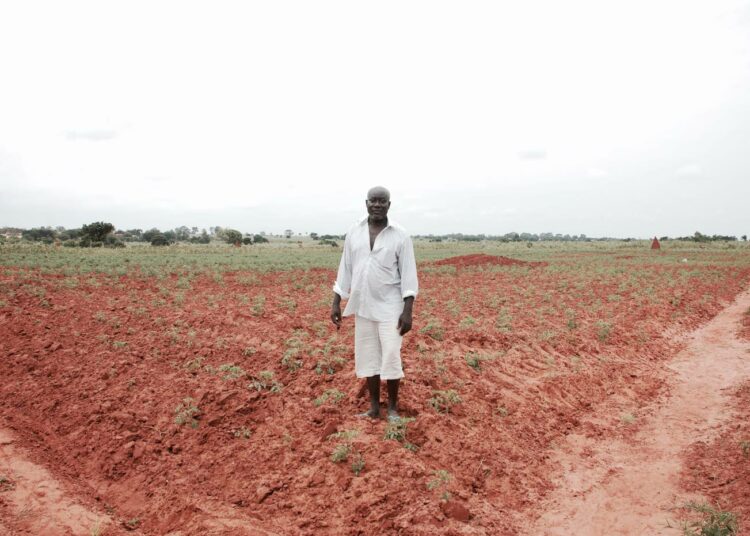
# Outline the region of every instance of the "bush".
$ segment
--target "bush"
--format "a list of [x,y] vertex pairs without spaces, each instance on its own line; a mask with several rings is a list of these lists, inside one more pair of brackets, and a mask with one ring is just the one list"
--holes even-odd
[[87,225],[84,224],[81,229],[81,233],[89,238],[93,244],[93,242],[104,242],[107,236],[115,230],[113,224],[105,222],[95,222]]
[[154,246],[165,246],[169,245],[169,241],[167,239],[163,234],[159,233],[156,234],[151,237],[151,245]]
[[229,244],[241,243],[242,239],[242,233],[236,230],[232,229],[224,229],[222,232],[223,239]]
[[264,237],[261,235],[257,234],[253,236],[253,243],[257,244],[264,243],[268,243],[268,240]]
[[104,240],[104,244],[106,247],[117,248],[125,248],[125,243],[121,240],[109,234]]

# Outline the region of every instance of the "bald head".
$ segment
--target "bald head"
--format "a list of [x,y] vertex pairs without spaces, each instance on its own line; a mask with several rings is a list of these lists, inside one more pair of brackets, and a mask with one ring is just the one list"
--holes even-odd
[[389,201],[390,199],[390,193],[388,189],[382,186],[376,186],[367,191],[367,197],[368,200],[374,197],[379,197],[384,198]]
[[367,194],[366,205],[369,217],[370,223],[380,223],[387,222],[387,214],[391,204],[390,199],[390,192],[385,188],[381,186],[377,186],[370,189]]

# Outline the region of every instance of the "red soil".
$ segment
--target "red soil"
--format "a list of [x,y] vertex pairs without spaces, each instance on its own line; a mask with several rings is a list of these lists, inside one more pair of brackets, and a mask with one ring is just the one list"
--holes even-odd
[[484,254],[472,254],[468,255],[451,257],[434,262],[433,264],[440,266],[450,266],[463,267],[487,265],[507,266],[516,265],[524,265],[533,266],[546,265],[546,263],[540,262],[524,261],[507,257]]
[[[331,270],[264,274],[234,273],[217,280],[203,275],[186,284],[176,276],[164,280],[138,275],[69,277],[19,273],[0,277],[5,303],[0,309],[0,422],[62,482],[75,482],[68,491],[99,503],[119,524],[136,518],[143,534],[347,534],[515,534],[517,513],[535,506],[551,487],[548,461],[551,444],[573,431],[597,438],[622,433],[618,416],[593,421],[586,418],[592,406],[616,393],[625,402],[636,405],[655,397],[662,385],[652,369],[678,349],[663,332],[692,328],[715,314],[748,280],[750,269],[716,268],[717,278],[678,277],[682,268],[651,267],[654,277],[673,269],[678,286],[655,289],[647,300],[620,285],[628,278],[587,280],[584,291],[576,289],[575,272],[534,270],[520,279],[506,272],[424,273],[413,333],[405,339],[401,413],[416,419],[408,425],[409,450],[397,441],[383,439],[385,424],[352,418],[367,402],[357,397],[360,385],[351,372],[353,323],[348,319],[338,334],[328,322]],[[332,432],[359,429],[349,444],[366,461],[362,473],[356,476],[348,463],[332,463],[331,452],[346,439],[328,439]],[[462,399],[448,414],[437,414],[428,402],[436,390],[454,389]],[[195,401],[197,428],[175,423],[176,407],[188,396]],[[267,369],[284,385],[279,393],[247,387]],[[346,395],[340,403],[313,401],[332,388]],[[466,364],[469,351],[485,356],[478,372]],[[240,365],[247,375],[235,379],[220,365]],[[290,371],[281,359],[302,361],[300,370]],[[450,478],[436,481],[438,470],[448,470]]]
[[688,490],[698,492],[710,499],[711,503],[736,514],[741,525],[746,531],[750,526],[750,382],[743,385],[734,396],[734,413],[731,423],[723,428],[718,437],[710,442],[698,442],[691,447],[682,477],[682,485]]

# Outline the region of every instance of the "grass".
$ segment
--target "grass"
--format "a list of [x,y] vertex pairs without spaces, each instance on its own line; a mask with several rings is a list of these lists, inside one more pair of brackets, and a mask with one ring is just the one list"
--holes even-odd
[[328,401],[335,405],[339,402],[345,397],[344,393],[337,389],[333,388],[334,389],[327,389],[317,398],[313,402],[314,406],[318,407],[324,404]]
[[700,516],[698,520],[684,523],[683,532],[684,536],[731,536],[739,534],[739,525],[735,514],[722,510],[707,503],[701,503],[691,502],[685,505],[685,509]]
[[402,443],[406,442],[408,430],[408,424],[415,420],[412,418],[400,418],[394,421],[389,421],[386,425],[384,435],[384,440],[394,440]]
[[338,444],[334,449],[330,457],[331,461],[335,463],[339,463],[347,460],[352,450],[351,445],[347,444]]
[[448,390],[433,390],[433,396],[428,400],[429,405],[439,413],[450,413],[454,406],[462,402],[461,396],[454,390],[450,389]]
[[252,390],[262,391],[267,390],[273,393],[277,393],[280,392],[283,386],[280,382],[276,381],[274,372],[269,370],[264,370],[251,380],[247,387]]
[[187,397],[179,404],[177,406],[175,410],[175,423],[179,425],[189,424],[191,428],[197,428],[199,424],[196,418],[200,413],[199,408],[195,405],[195,401],[191,398]]

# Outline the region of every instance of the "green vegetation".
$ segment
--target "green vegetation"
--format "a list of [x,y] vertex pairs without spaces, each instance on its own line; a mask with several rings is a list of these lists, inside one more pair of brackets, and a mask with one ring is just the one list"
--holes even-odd
[[689,511],[699,514],[700,520],[685,523],[684,532],[684,536],[731,536],[739,534],[739,525],[735,514],[723,511],[706,503],[701,503],[691,502],[684,506]]
[[248,389],[260,391],[267,390],[273,393],[277,393],[281,391],[283,385],[279,382],[275,380],[275,376],[273,371],[266,370],[261,372],[255,377],[254,377],[248,385]]
[[337,389],[333,388],[334,389],[327,389],[317,398],[312,403],[317,407],[318,407],[329,401],[334,405],[341,401],[345,396],[345,394]]
[[195,401],[191,398],[187,397],[180,403],[178,405],[175,410],[175,423],[179,425],[189,424],[191,428],[197,428],[199,424],[196,418],[200,413],[199,408],[195,405]]
[[330,458],[332,462],[337,463],[347,460],[352,449],[351,445],[347,444],[338,444],[334,449],[332,453]]
[[408,428],[408,424],[415,420],[412,418],[400,418],[394,421],[390,421],[386,424],[384,436],[384,440],[394,440],[405,444],[405,446],[410,445],[406,443]]
[[455,406],[463,401],[455,390],[449,389],[451,390],[434,390],[433,395],[429,400],[429,405],[439,413],[450,413],[454,405]]

